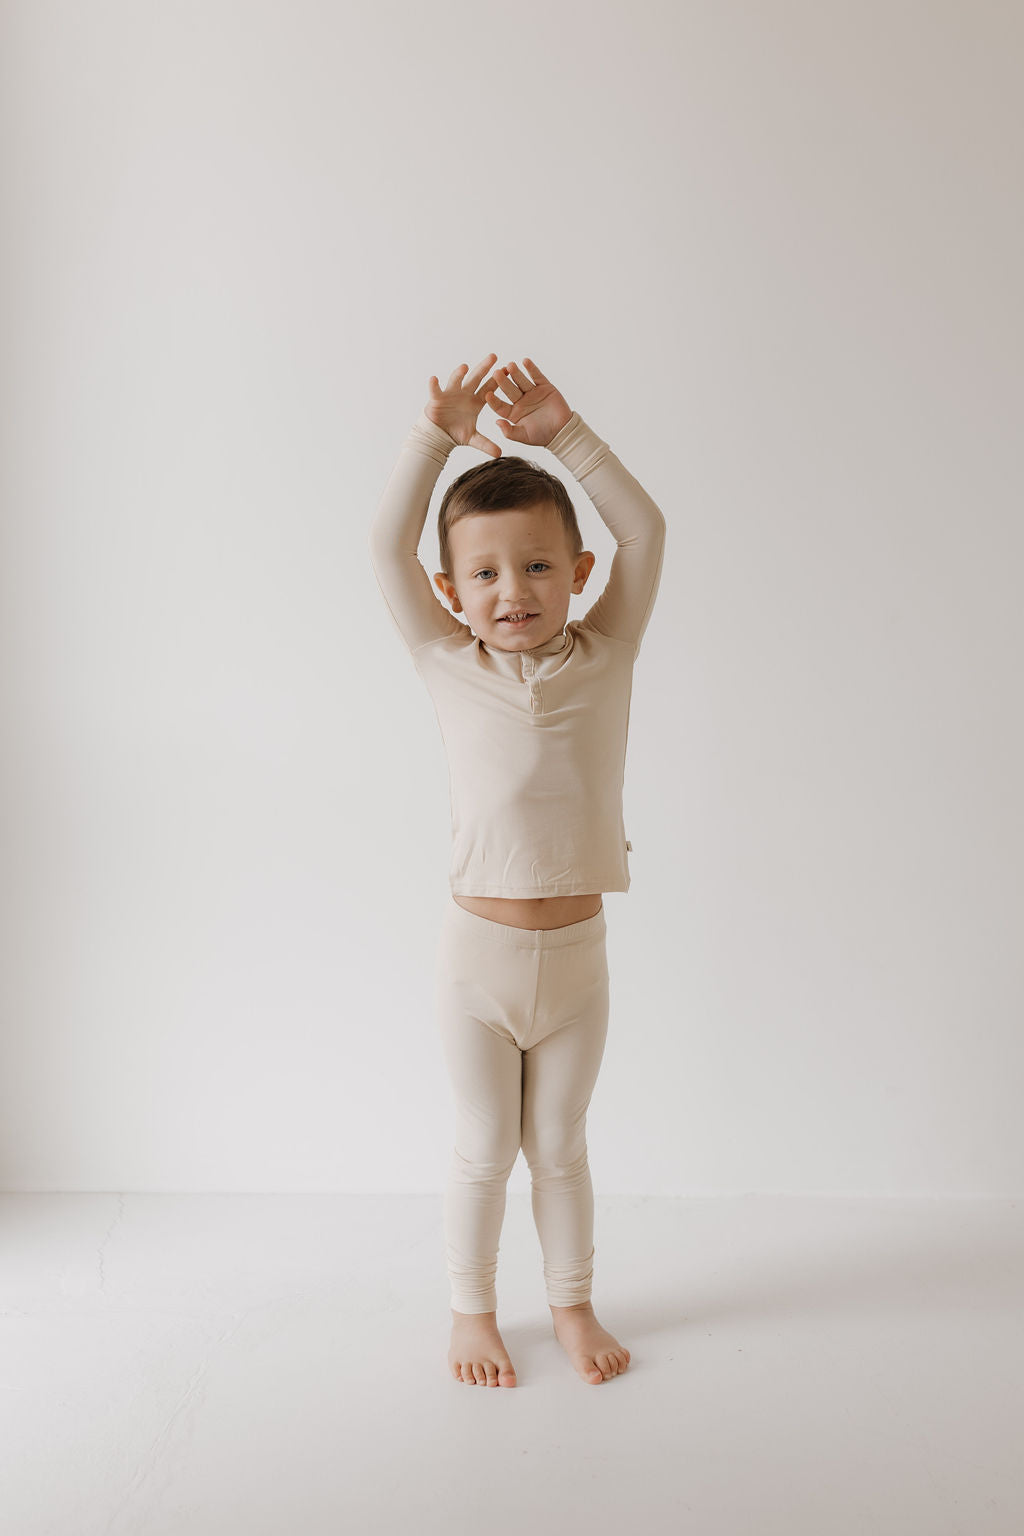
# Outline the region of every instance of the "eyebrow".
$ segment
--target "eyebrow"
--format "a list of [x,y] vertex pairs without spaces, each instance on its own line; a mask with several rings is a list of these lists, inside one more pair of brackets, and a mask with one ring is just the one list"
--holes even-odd
[[[471,564],[483,563],[487,561],[493,561],[496,557],[487,551],[481,554],[475,554],[466,558],[466,563]],[[535,547],[533,558],[539,555],[553,555],[555,551],[543,546]]]

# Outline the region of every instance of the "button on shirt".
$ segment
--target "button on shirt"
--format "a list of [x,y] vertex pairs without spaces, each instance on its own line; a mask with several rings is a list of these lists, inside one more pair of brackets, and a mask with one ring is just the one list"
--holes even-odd
[[490,648],[442,604],[417,554],[433,488],[455,442],[422,413],[406,440],[377,509],[368,540],[373,568],[393,621],[433,701],[448,761],[452,836],[449,882],[453,894],[515,898],[626,891],[630,885],[622,800],[633,669],[660,584],[666,524],[662,512],[596,433],[575,413],[546,447],[575,475],[617,541],[607,585],[585,616],[539,646],[514,652]]

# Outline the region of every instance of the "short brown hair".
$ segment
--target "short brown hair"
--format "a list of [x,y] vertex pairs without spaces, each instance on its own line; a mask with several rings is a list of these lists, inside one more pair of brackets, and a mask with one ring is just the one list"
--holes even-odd
[[545,501],[553,505],[567,536],[572,554],[578,557],[584,547],[574,507],[564,483],[542,467],[519,455],[503,453],[501,457],[491,458],[467,470],[457,477],[446,490],[439,509],[437,524],[441,568],[445,575],[452,577],[449,531],[456,521],[468,515],[482,512],[511,510]]

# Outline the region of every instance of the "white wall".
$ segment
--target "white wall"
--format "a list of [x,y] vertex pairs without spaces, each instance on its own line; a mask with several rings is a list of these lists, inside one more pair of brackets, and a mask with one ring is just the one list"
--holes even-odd
[[[596,1191],[1005,1194],[1022,1188],[1022,477],[1022,8],[993,3],[439,4],[21,2],[2,6],[2,556],[0,560],[2,1187],[9,1190],[440,1190],[448,1164],[452,1105],[429,1006],[436,937],[447,890],[447,771],[431,702],[394,633],[365,555],[367,522],[432,375],[484,356],[533,356],[662,506],[670,527],[663,582],[635,676],[625,804],[633,889],[608,896],[611,1033],[589,1120]],[[604,583],[612,540],[579,492],[583,536],[600,560],[577,617]],[[479,454],[459,448],[438,483],[421,554],[433,574],[439,495]]]

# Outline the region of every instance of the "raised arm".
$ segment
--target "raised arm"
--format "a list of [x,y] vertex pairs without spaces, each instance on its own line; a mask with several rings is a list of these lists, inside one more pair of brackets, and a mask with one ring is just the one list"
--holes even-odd
[[586,491],[618,544],[604,591],[579,624],[632,645],[636,656],[659,589],[667,523],[659,508],[611,450],[583,420],[531,358],[524,358],[523,368],[514,363],[496,371],[499,389],[509,398],[506,402],[494,389],[485,394],[506,439],[547,448],[569,469]]
[[496,382],[491,378],[480,384],[496,355],[491,352],[471,373],[466,363],[456,367],[442,391],[435,375],[428,380],[429,399],[406,439],[372,520],[368,541],[371,563],[383,596],[400,635],[411,652],[433,640],[467,632],[467,627],[444,606],[417,554],[433,489],[454,446],[471,446],[497,458],[502,453],[499,446],[477,430],[477,418],[484,405],[487,386]]
[[465,626],[444,606],[417,554],[433,490],[451,451],[458,445],[421,412],[408,434],[384,490],[370,528],[368,546],[375,577],[396,627],[410,652],[432,640],[459,633]]
[[638,652],[658,592],[663,564],[666,524],[662,511],[609,447],[575,411],[546,447],[566,466],[583,487],[618,544],[605,588],[581,621],[581,626],[632,644]]

